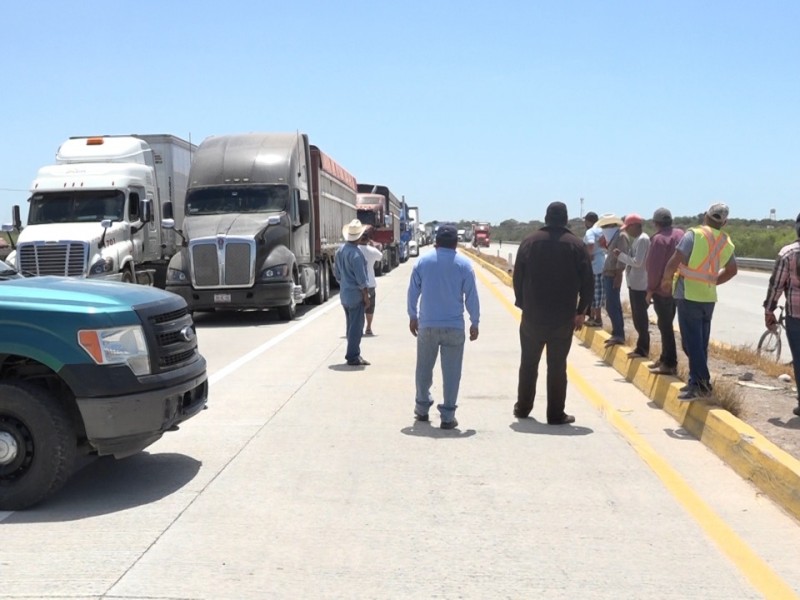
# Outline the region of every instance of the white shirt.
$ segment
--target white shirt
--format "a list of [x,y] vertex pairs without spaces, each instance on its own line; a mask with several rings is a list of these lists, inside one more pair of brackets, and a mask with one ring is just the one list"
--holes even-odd
[[375,268],[375,264],[382,259],[382,252],[373,246],[366,244],[359,244],[359,248],[365,257],[367,264],[367,268],[368,288],[376,288]]
[[643,231],[632,243],[630,255],[621,252],[617,259],[623,264],[627,265],[625,274],[627,282],[629,288],[636,291],[647,291],[647,282],[646,259],[650,244],[650,237]]

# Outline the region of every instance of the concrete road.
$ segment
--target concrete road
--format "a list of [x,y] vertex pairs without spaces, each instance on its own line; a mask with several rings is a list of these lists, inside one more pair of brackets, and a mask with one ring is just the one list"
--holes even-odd
[[[215,314],[197,318],[201,347],[209,362],[212,383],[209,409],[137,456],[124,460],[88,460],[61,493],[32,511],[0,514],[0,598],[97,599],[425,598],[794,598],[800,593],[800,531],[797,524],[755,491],[592,353],[576,344],[570,356],[568,411],[578,418],[574,427],[544,425],[545,382],[542,376],[533,421],[512,418],[518,361],[517,320],[509,289],[478,270],[483,315],[479,340],[467,344],[458,413],[460,428],[451,432],[413,421],[415,341],[408,331],[404,303],[410,263],[379,279],[375,335],[363,341],[363,355],[374,364],[364,368],[344,367],[344,316],[335,298],[324,306],[304,309],[298,321],[283,324],[267,313]],[[441,396],[437,373],[433,394]]]

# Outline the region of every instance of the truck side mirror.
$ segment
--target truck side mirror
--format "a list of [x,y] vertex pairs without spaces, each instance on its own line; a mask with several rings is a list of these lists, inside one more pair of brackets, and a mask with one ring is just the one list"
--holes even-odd
[[162,209],[162,219],[174,219],[173,207],[173,203],[170,201],[168,201],[163,204]]
[[149,223],[153,221],[152,201],[149,199],[141,199],[139,205],[139,210],[141,221],[144,223]]
[[161,220],[161,227],[164,229],[168,229],[170,230],[175,228],[175,224],[174,219],[170,218],[166,218]]
[[292,203],[292,223],[294,227],[298,227],[302,224],[301,220],[300,209],[300,191],[296,189],[293,190]]
[[21,220],[20,205],[13,205],[12,210],[12,223],[15,229],[19,231],[22,226]]

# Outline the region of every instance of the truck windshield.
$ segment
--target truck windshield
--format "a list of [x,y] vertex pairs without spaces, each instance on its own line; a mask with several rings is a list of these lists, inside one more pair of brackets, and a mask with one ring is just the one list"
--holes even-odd
[[123,219],[124,212],[125,196],[123,192],[118,190],[86,190],[80,191],[37,193],[30,198],[28,225],[58,223],[93,222],[100,222],[105,219],[119,221]]
[[262,185],[260,186],[233,186],[206,188],[191,190],[187,193],[186,204],[186,215],[200,215],[234,213],[251,213],[285,211],[288,203],[289,189],[287,185]]

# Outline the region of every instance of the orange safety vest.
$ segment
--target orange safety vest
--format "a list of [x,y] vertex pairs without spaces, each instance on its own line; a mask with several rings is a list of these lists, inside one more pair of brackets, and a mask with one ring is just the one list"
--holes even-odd
[[694,232],[694,240],[692,252],[687,264],[680,264],[678,271],[679,275],[684,278],[684,297],[688,300],[703,302],[717,302],[716,285],[721,266],[725,265],[733,254],[734,248],[733,244],[725,233],[707,226],[701,226],[690,230]]

